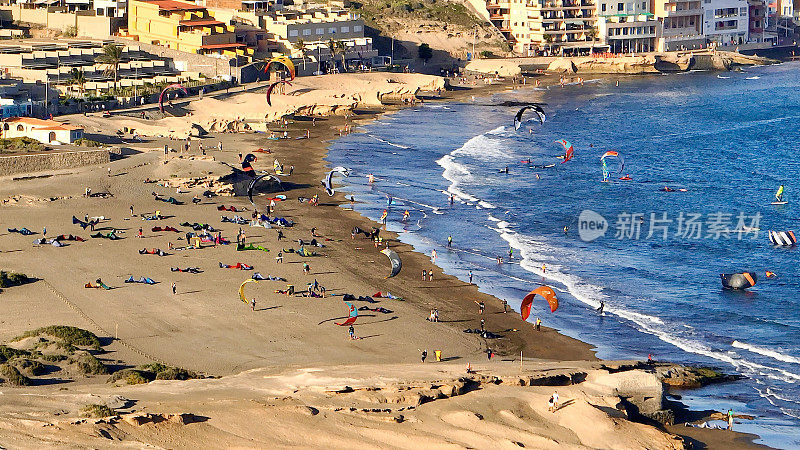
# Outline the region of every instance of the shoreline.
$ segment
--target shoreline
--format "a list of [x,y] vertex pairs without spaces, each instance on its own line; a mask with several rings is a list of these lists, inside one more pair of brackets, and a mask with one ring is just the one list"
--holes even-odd
[[[731,449],[760,448],[773,448],[754,441],[761,436],[737,431],[732,433],[726,430],[703,429],[682,426],[684,422],[695,422],[707,419],[713,411],[698,411],[692,410],[680,401],[670,400],[671,405],[667,407],[676,413],[676,425],[667,425],[663,428],[670,433],[682,436],[694,445],[712,445],[708,448],[724,447]],[[536,87],[532,84],[526,85],[502,82],[495,84],[469,87],[446,93],[455,95],[439,98],[426,98],[426,103],[446,104],[463,100],[470,97],[487,96],[501,92]],[[606,361],[594,355],[596,349],[593,345],[565,335],[556,329],[542,326],[555,334],[569,340],[569,344],[581,345],[589,347],[594,361]],[[407,248],[421,260],[429,260],[428,256],[419,251],[413,250],[413,245],[400,242],[398,233],[382,230],[382,234],[391,234],[392,240]],[[548,87],[558,87],[558,76],[554,74],[543,74],[531,79],[542,80],[542,87],[547,80],[553,83]],[[398,107],[375,115],[363,121],[362,126],[379,119],[383,114],[389,114],[405,108]],[[473,285],[481,296],[489,297],[495,306],[502,301],[493,294],[482,292],[476,282]],[[629,74],[591,74],[601,79],[617,79],[629,76]],[[456,276],[445,274],[441,267],[435,264],[437,279],[448,277],[460,281]],[[382,226],[377,221],[356,213],[375,227]],[[517,357],[513,360],[519,360],[519,354],[507,353],[503,356]],[[534,323],[526,322],[525,328],[534,328]],[[342,212],[353,213],[353,209],[341,208]],[[518,318],[518,312],[510,309],[510,313]],[[669,388],[665,388],[665,394],[670,394]],[[551,359],[545,355],[542,359]],[[532,338],[539,334],[534,332]],[[490,303],[487,301],[487,312]],[[522,349],[526,348],[523,342]],[[524,359],[528,359],[527,353]],[[361,133],[365,131],[354,131]]]
[[[478,328],[480,317],[473,301],[486,301],[486,327],[489,331],[519,329],[515,332],[505,332],[506,337],[500,345],[489,344],[500,357],[518,361],[519,351],[523,352],[526,362],[542,359],[558,362],[581,360],[592,362],[598,361],[590,345],[547,328],[537,333],[529,322],[524,323],[514,311],[503,315],[499,300],[494,296],[479,292],[477,285],[469,285],[435,267],[435,281],[422,283],[417,276],[419,272],[432,266],[427,256],[412,249],[410,245],[400,242],[396,233],[382,232],[383,237],[390,236],[390,246],[403,257],[404,270],[395,278],[386,280],[387,263],[367,239],[358,238],[354,243],[350,240],[350,231],[354,225],[365,229],[377,224],[358,213],[341,207],[349,201],[340,193],[328,198],[319,188],[319,182],[328,170],[326,158],[330,141],[337,139],[336,131],[347,122],[340,117],[325,117],[312,131],[312,140],[277,142],[275,152],[259,161],[259,168],[271,166],[273,156],[295,167],[292,194],[304,196],[321,194],[321,206],[316,208],[295,204],[279,205],[278,212],[291,218],[300,218],[295,227],[285,230],[293,238],[309,239],[311,227],[332,240],[324,251],[326,258],[319,260],[310,260],[314,273],[326,284],[331,283],[334,287],[338,278],[357,281],[353,286],[347,286],[348,291],[356,295],[373,295],[363,290],[377,286],[407,299],[396,308],[407,308],[411,318],[389,332],[413,334],[427,328],[428,333],[454,340],[452,353],[445,352],[444,357],[456,359],[457,365],[479,362],[486,366],[485,350],[488,341],[465,335],[463,328]],[[210,369],[209,373],[233,374],[278,363],[255,353],[252,359],[232,364],[222,361],[215,366],[226,369]],[[222,160],[235,162],[235,152],[246,153],[251,146],[263,145],[263,135],[234,135],[230,136],[236,148],[226,142],[226,151],[219,155]],[[483,95],[521,87],[517,85],[498,84],[489,86],[453,91],[453,96],[441,102],[456,101],[459,96]],[[396,353],[389,358],[379,354],[363,356],[364,364],[374,360],[387,365],[398,360],[408,361],[417,350],[397,348]],[[165,349],[160,348],[157,341],[148,342],[129,330],[123,330],[122,339],[135,341],[151,354],[162,355]],[[281,362],[281,367],[304,367],[324,365],[322,358],[315,354],[306,359],[295,355],[286,363]],[[219,213],[193,210],[190,205],[174,210],[198,220],[219,219]],[[365,123],[402,108],[391,107],[357,116],[352,122]],[[430,307],[438,307],[443,327],[423,321]],[[126,167],[136,160],[125,158],[112,164],[116,171],[134,171],[135,167]],[[216,198],[215,203],[250,206],[245,198]],[[351,354],[339,352],[333,355],[329,365],[341,366]],[[307,126],[309,122],[295,121],[288,129],[293,134]],[[357,323],[356,330],[360,336],[362,329],[375,329],[373,322]],[[181,364],[194,358],[170,354],[170,360]],[[362,347],[362,352],[369,352],[373,341],[350,343]],[[156,139],[147,147],[156,153],[162,142]],[[253,233],[254,243],[267,238],[248,228],[248,234]],[[344,329],[327,332],[327,336],[344,336]],[[141,247],[136,239],[128,239],[126,247]],[[145,246],[166,245],[163,241],[156,245],[148,239]],[[710,441],[717,434],[710,430],[706,430]],[[481,344],[476,346],[462,346],[467,341]],[[205,263],[214,262],[213,257],[204,256]],[[394,309],[394,301],[381,303]],[[295,348],[284,344],[283,353]],[[282,271],[290,270],[293,266],[279,266]],[[214,291],[215,299],[227,299]],[[168,285],[168,278],[161,277],[162,284]],[[125,350],[117,346],[116,352],[125,354]],[[83,307],[94,307],[94,303],[86,302]],[[129,228],[128,236],[133,238],[134,230]],[[265,296],[270,303],[277,296]],[[111,325],[107,320],[103,325],[108,330]],[[263,269],[261,264],[256,269],[272,271],[277,269]],[[224,314],[228,306],[216,311]],[[78,186],[69,186],[71,190],[78,191]],[[205,364],[198,363],[198,367],[205,370]],[[190,255],[177,255],[191,260]],[[102,264],[103,259],[97,258],[97,263]],[[92,311],[98,315],[102,310]],[[155,156],[146,154],[142,158]],[[330,268],[337,272],[326,272]],[[272,259],[271,254],[264,261]],[[355,244],[361,248],[351,248]]]

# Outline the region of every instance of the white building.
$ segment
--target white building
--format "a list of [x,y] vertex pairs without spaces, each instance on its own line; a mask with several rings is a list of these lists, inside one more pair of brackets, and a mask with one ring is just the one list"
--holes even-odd
[[708,42],[712,42],[722,45],[737,45],[746,43],[748,39],[749,19],[748,11],[749,7],[747,0],[704,0],[703,5],[703,33]]
[[127,0],[93,0],[93,9],[98,16],[116,17],[121,18],[126,16],[128,7],[127,4]]
[[640,52],[654,51],[659,23],[652,13],[650,0],[638,0],[621,2],[617,0],[599,0],[597,13],[598,17],[597,23],[598,33],[602,41],[609,46],[610,51],[615,53]]
[[55,143],[66,144],[73,143],[74,141],[83,137],[83,129],[52,120],[45,120],[27,117],[15,117],[2,120],[2,138],[11,138],[28,137],[47,144]]

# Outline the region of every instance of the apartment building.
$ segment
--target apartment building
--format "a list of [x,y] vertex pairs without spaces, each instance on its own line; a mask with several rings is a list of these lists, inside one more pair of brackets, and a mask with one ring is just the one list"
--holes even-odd
[[740,45],[746,43],[748,39],[749,21],[749,6],[746,0],[703,0],[703,7],[704,16],[703,25],[703,33],[708,43],[713,43],[717,45],[730,46]]
[[598,34],[603,42],[608,45],[610,51],[616,53],[645,52],[654,51],[656,47],[656,40],[659,23],[652,12],[650,0],[619,1],[615,0],[598,0]]
[[[16,42],[0,42],[0,65],[9,76],[16,77],[27,83],[37,83],[55,88],[64,95],[103,94],[114,86],[113,76],[105,72],[104,67],[94,61],[102,52],[102,46],[114,41],[59,40],[47,41],[37,41],[27,40]],[[141,50],[138,46],[124,46],[117,74],[119,87],[170,82],[174,82],[191,77],[176,70],[171,62]],[[82,73],[85,81],[81,87],[72,83],[73,69]]]
[[659,22],[658,35],[656,39],[656,51],[667,51],[701,49],[707,44],[703,33],[703,9],[700,0],[654,0],[652,10],[655,19]]
[[128,0],[128,34],[142,42],[158,45],[185,52],[203,54],[217,54],[227,57],[252,55],[245,44],[236,42],[236,37],[231,26],[213,17],[205,7],[173,0]]
[[516,53],[528,56],[546,53],[556,53],[573,54],[585,52],[597,47],[597,17],[595,0],[487,0],[486,5],[490,21],[503,35]]

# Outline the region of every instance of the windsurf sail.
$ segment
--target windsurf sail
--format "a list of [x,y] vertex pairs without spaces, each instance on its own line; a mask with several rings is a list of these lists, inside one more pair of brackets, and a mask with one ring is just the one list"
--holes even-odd
[[780,185],[775,194],[775,197],[777,201],[783,201],[784,185]]

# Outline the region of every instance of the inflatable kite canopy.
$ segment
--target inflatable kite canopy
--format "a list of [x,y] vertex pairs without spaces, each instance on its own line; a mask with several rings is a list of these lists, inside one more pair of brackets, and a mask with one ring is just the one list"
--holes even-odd
[[392,267],[391,274],[385,278],[390,278],[395,276],[401,271],[402,267],[402,262],[397,253],[389,248],[385,248],[380,252],[387,256],[390,260]]
[[265,66],[264,73],[269,73],[269,70],[272,65],[277,63],[283,65],[289,73],[290,77],[290,81],[295,80],[295,67],[293,63],[289,57],[281,55],[270,59]]
[[345,321],[341,323],[335,322],[336,325],[343,326],[348,326],[353,324],[356,320],[358,316],[358,311],[356,307],[351,303],[345,301],[344,303],[348,306],[349,310],[349,317]]
[[251,282],[257,283],[259,281],[251,278],[246,280],[240,285],[239,292],[239,297],[244,303],[248,303],[248,301],[245,295],[244,294],[244,289],[245,285]]
[[163,102],[165,93],[170,90],[177,89],[181,90],[185,95],[189,95],[187,89],[180,84],[171,84],[164,88],[159,96],[159,108],[162,113],[164,112]]
[[325,188],[326,192],[329,196],[333,196],[335,193],[332,183],[332,178],[335,173],[339,173],[346,177],[349,177],[349,169],[341,166],[337,166],[331,170],[321,182],[322,186]]
[[552,288],[548,286],[541,286],[533,290],[524,297],[521,306],[521,315],[523,320],[527,320],[530,314],[532,303],[537,294],[546,300],[550,306],[551,312],[555,312],[558,307],[558,300]]
[[522,119],[523,115],[526,110],[530,109],[534,110],[537,114],[540,123],[544,123],[546,119],[546,116],[543,109],[538,104],[534,104],[525,106],[518,111],[515,115],[514,120],[514,126],[515,130],[519,130],[523,121]]
[[754,272],[741,272],[743,273],[725,274],[720,274],[720,276],[723,288],[734,290],[743,290],[754,286],[758,280],[757,274]]
[[271,106],[271,96],[273,91],[277,86],[285,84],[291,86],[291,83],[287,81],[281,80],[271,84],[268,88],[266,92],[266,100],[269,106]]
[[776,231],[768,230],[768,237],[771,243],[778,246],[783,246],[790,247],[796,245],[797,241],[796,237],[793,231]]
[[[248,198],[252,206],[256,208],[255,201],[254,203],[253,195],[256,185],[263,180],[265,182],[276,182],[278,186],[283,190],[282,186],[281,181],[277,176],[269,174],[263,174],[256,177],[252,180],[248,186],[247,192]],[[253,172],[247,172],[250,173],[255,173]]]
[[565,152],[564,157],[562,163],[565,163],[572,159],[574,155],[574,148],[570,142],[563,139],[555,141],[555,142],[563,146]]

